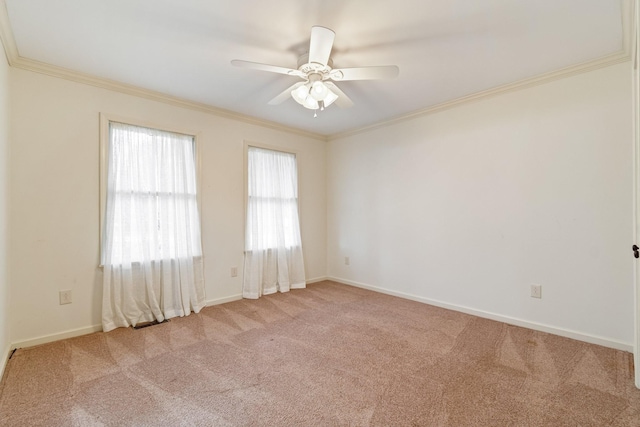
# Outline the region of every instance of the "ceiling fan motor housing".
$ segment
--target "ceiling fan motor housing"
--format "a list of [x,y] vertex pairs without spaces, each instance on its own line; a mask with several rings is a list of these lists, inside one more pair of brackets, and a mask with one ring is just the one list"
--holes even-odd
[[322,77],[322,79],[327,79],[332,69],[333,64],[333,60],[329,58],[326,65],[320,64],[322,63],[309,62],[309,54],[307,53],[301,56],[300,56],[297,63],[299,71],[309,76],[314,73],[320,74]]

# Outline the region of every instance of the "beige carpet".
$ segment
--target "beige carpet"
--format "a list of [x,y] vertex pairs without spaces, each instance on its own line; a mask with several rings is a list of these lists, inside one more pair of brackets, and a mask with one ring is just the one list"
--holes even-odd
[[0,391],[0,424],[12,426],[293,426],[640,426],[640,391],[634,388],[631,354],[508,325],[331,282],[322,282],[301,290],[207,308],[199,314],[139,330],[122,329],[75,338],[17,351],[9,362]]

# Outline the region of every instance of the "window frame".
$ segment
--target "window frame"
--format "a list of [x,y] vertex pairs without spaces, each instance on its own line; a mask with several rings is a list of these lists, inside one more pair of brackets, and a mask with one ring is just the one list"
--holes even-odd
[[249,181],[248,176],[248,156],[249,148],[251,147],[274,151],[294,155],[296,160],[296,173],[297,195],[297,207],[300,230],[300,238],[303,242],[303,219],[301,213],[301,201],[302,197],[300,164],[299,159],[299,151],[290,147],[276,146],[253,141],[245,140],[243,150],[243,172],[244,206],[243,210],[244,214],[243,219],[243,242],[242,240],[243,253],[249,253],[246,248],[247,220],[249,197],[248,185]]
[[[201,159],[198,140],[200,136],[200,132],[165,126],[155,123],[143,120],[109,114],[100,112],[99,117],[99,214],[98,267],[102,268],[104,233],[104,227],[108,186],[108,166],[110,139],[110,123],[115,122],[135,126],[155,129],[161,131],[186,135],[193,138],[194,152],[194,158],[196,173],[196,198],[197,208],[200,219],[200,223],[201,237],[203,232],[201,189],[202,187]],[[204,254],[200,255],[204,258]]]

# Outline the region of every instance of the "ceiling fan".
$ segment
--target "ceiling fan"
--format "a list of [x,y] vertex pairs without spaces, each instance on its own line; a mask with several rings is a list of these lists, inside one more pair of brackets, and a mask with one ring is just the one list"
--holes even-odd
[[322,110],[335,102],[340,107],[349,107],[354,104],[349,98],[334,82],[345,81],[396,78],[400,69],[394,65],[333,69],[333,62],[330,57],[335,37],[335,32],[327,28],[319,26],[312,26],[309,51],[298,59],[298,69],[291,69],[278,66],[240,60],[232,60],[231,65],[299,77],[304,80],[294,84],[272,99],[268,104],[277,105],[283,102],[291,96],[295,101],[306,108],[313,110]]

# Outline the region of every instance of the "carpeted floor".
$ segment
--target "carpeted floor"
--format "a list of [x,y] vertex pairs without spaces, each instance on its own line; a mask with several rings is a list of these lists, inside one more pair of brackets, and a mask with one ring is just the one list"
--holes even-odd
[[285,294],[270,295],[255,301],[244,300],[204,309],[201,313],[139,330],[119,329],[18,350],[9,362],[0,390],[0,424],[15,426],[391,426],[640,426],[640,391],[633,386],[632,354],[513,326],[331,282],[323,282]]

